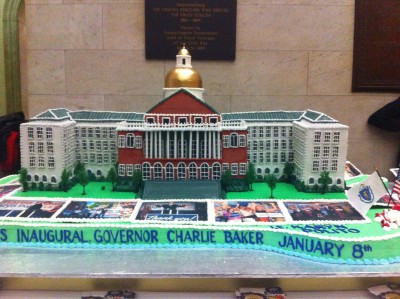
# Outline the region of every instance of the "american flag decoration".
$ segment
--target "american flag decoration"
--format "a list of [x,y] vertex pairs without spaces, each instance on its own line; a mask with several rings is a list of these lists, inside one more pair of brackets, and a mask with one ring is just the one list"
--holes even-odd
[[397,194],[400,195],[400,167],[397,173],[396,179],[393,187],[392,192]]

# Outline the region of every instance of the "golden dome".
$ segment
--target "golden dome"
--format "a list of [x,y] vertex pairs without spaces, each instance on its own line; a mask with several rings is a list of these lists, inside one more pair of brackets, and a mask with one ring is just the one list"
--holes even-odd
[[168,73],[165,78],[165,87],[168,88],[186,87],[191,88],[202,88],[202,80],[200,75],[197,71],[192,68],[175,67],[171,70]]
[[189,51],[183,46],[179,51],[176,57],[176,64],[175,68],[171,69],[168,73],[165,78],[165,82],[164,87],[167,88],[178,88],[182,87],[193,88],[202,88],[202,80],[200,74],[196,70],[192,68],[191,61],[191,57]]

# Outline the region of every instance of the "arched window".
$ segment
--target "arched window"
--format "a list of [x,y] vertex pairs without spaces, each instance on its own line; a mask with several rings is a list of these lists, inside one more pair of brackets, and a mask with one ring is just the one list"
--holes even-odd
[[150,164],[146,162],[144,163],[143,164],[143,168],[142,166],[143,174],[143,179],[146,180],[150,180],[151,178],[151,171]]
[[45,175],[42,176],[42,181],[45,182],[47,182],[47,176]]
[[309,181],[310,186],[311,185],[315,184],[315,182],[314,178],[310,178]]
[[215,180],[219,180],[221,176],[221,165],[218,163],[214,163],[212,167],[212,179]]
[[275,168],[274,171],[275,174],[279,174],[279,168]]
[[165,179],[170,180],[174,179],[174,177],[173,164],[171,163],[167,163],[165,169]]
[[236,133],[231,133],[230,136],[230,147],[238,147],[238,134]]
[[161,180],[163,179],[162,170],[162,164],[158,162],[154,164],[154,179],[157,180]]
[[269,174],[271,172],[269,168],[266,168],[265,170],[265,174]]
[[97,170],[96,173],[97,176],[101,176],[102,174],[101,170]]
[[337,185],[341,185],[341,183],[342,183],[340,178],[338,179],[337,179],[336,183]]
[[200,178],[206,180],[210,179],[209,178],[209,165],[206,163],[202,163],[204,164],[201,164]]
[[197,165],[193,162],[189,164],[189,179],[197,179]]
[[257,168],[257,174],[262,174],[262,169],[261,168]]
[[38,175],[34,175],[34,181],[37,182],[39,181],[39,176]]
[[57,181],[56,177],[52,176],[51,179],[51,183],[57,183]]
[[182,162],[178,164],[178,179],[184,179],[182,180],[186,179],[186,167],[185,163]]
[[28,174],[27,176],[27,180],[29,183],[32,179],[31,175]]
[[135,139],[134,134],[130,133],[129,132],[126,136],[126,147],[131,148],[133,148],[135,144]]

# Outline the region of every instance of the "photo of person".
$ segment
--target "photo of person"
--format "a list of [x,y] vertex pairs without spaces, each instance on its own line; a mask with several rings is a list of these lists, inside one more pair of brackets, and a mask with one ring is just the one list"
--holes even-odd
[[143,202],[138,214],[136,218],[138,220],[147,220],[170,221],[207,221],[207,202],[185,202],[177,201],[179,202],[171,201],[166,202],[162,201],[158,201],[156,202]]
[[19,217],[30,218],[50,218],[63,206],[65,202],[53,201],[37,201],[32,205],[27,208],[24,212],[19,215]]
[[214,201],[215,222],[284,222],[285,218],[276,201],[271,201],[258,201],[260,202],[252,201]]
[[7,185],[5,186],[0,186],[0,198],[1,198],[12,192],[17,189],[21,187],[18,185]]
[[313,221],[320,220],[324,221],[328,220],[335,221],[345,221],[356,220],[360,221],[365,219],[350,203],[346,202],[285,202],[284,204],[288,210],[290,215],[294,221]]
[[65,218],[88,219],[125,219],[130,218],[137,203],[133,201],[104,202],[100,201],[72,201],[56,218]]
[[36,203],[35,201],[31,201],[31,200],[27,201],[15,200],[4,200],[0,202],[0,217],[16,217],[23,212]]

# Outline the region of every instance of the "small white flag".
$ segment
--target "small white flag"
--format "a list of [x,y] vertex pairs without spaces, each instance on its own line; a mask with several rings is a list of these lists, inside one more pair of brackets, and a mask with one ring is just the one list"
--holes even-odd
[[388,194],[386,189],[378,173],[376,171],[370,175],[370,176],[360,183],[355,185],[350,189],[348,190],[347,195],[349,201],[361,214],[365,215],[375,202],[376,202],[384,195]]

